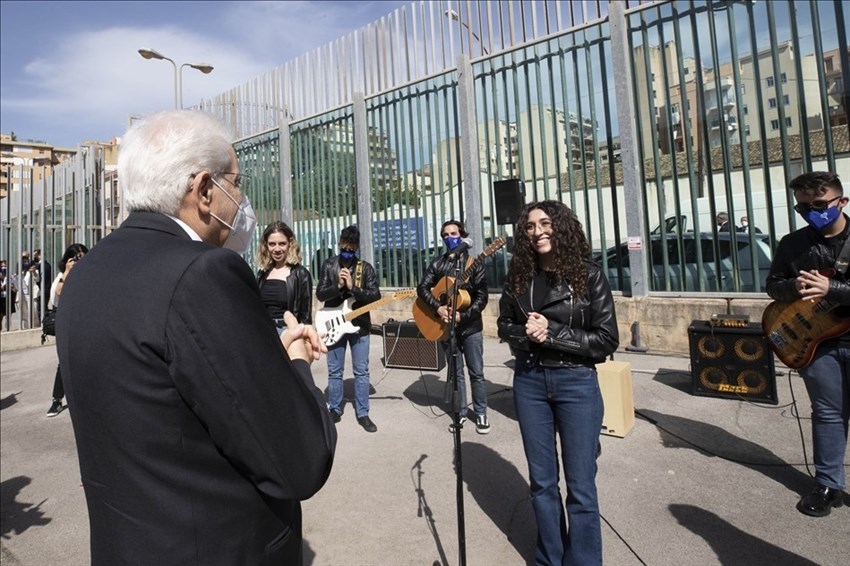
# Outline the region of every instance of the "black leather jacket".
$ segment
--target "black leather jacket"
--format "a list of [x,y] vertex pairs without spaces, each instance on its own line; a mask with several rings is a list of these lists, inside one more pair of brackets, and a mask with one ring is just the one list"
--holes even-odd
[[[316,296],[319,301],[323,302],[325,307],[336,307],[342,304],[348,297],[354,297],[353,310],[380,299],[381,295],[379,288],[377,275],[372,265],[360,259],[351,269],[354,284],[350,292],[347,288],[339,289],[338,282],[340,267],[340,261],[339,256],[334,256],[325,261],[321,267],[317,281]],[[350,321],[360,329],[360,335],[368,335],[371,329],[371,320],[370,313],[368,312]],[[362,270],[360,284],[358,285],[357,269]]]
[[[823,269],[834,268],[837,255],[834,245],[841,246],[850,235],[850,218],[845,214],[846,227],[843,233],[830,239],[825,238],[820,232],[809,226],[802,228],[784,236],[779,242],[766,283],[766,292],[772,299],[785,302],[797,300],[800,296],[796,288],[796,279],[800,270]],[[826,298],[841,305],[836,312],[843,316],[850,316],[850,279],[846,273],[839,273],[830,280],[830,286]],[[844,344],[850,344],[850,333],[846,333],[838,339],[828,340],[821,345],[835,344],[839,340]]]
[[618,348],[619,336],[614,303],[609,284],[598,265],[585,260],[588,276],[588,298],[576,298],[567,284],[555,288],[547,287],[545,295],[540,305],[535,305],[534,310],[548,319],[548,337],[544,343],[534,343],[527,338],[525,325],[528,319],[528,313],[532,311],[531,288],[517,298],[506,286],[501,296],[499,305],[498,330],[499,337],[508,342],[516,357],[516,364],[536,365],[547,367],[561,367],[592,366],[603,361]]
[[[312,278],[308,269],[299,264],[291,267],[290,275],[287,279],[287,300],[288,310],[293,313],[298,321],[305,324],[312,324]],[[262,288],[268,277],[270,270],[260,270],[257,275],[258,281],[258,288]]]
[[[468,281],[458,286],[469,293],[471,302],[469,307],[461,311],[460,319],[456,328],[456,335],[462,339],[472,334],[483,331],[483,324],[481,314],[488,302],[488,294],[486,274],[483,264],[479,264],[474,269]],[[417,296],[430,306],[434,315],[441,305],[439,301],[434,297],[431,290],[440,280],[444,276],[455,276],[455,261],[448,258],[449,251],[431,262],[417,287]],[[461,274],[465,269],[468,256],[464,253],[461,257]]]

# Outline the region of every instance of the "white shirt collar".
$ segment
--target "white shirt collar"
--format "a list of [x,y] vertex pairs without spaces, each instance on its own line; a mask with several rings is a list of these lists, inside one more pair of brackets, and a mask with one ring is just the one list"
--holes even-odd
[[202,241],[201,237],[186,223],[177,217],[169,214],[164,215],[168,217],[175,221],[187,234],[193,240],[198,241]]

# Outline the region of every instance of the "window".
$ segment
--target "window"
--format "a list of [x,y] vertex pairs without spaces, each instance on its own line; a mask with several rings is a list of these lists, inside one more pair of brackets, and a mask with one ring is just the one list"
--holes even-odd
[[830,57],[825,59],[825,68],[826,72],[831,72],[834,70],[833,67],[833,59],[834,58]]
[[775,82],[773,75],[766,78],[767,86],[769,87],[773,87]]
[[[689,73],[689,68],[686,67],[684,70],[684,75],[688,75]],[[830,60],[830,67],[831,65],[831,58]]]
[[743,108],[743,113],[744,115],[748,115],[748,105],[744,105]]
[[746,90],[745,85],[743,82],[740,86],[740,94],[742,95],[746,93]]
[[789,95],[783,95],[783,102],[785,106],[791,105],[790,104],[790,102]]
[[782,83],[784,84],[787,83],[787,74],[783,72],[780,76],[781,82]]
[[792,122],[791,117],[786,117],[785,120],[785,124],[788,128],[792,127]]
[[770,125],[771,131],[775,131],[779,129],[779,120],[771,120]]
[[745,127],[745,134],[746,136],[750,136],[750,127],[751,126],[747,125]]
[[771,108],[775,108],[777,107],[777,103],[776,98],[770,98],[768,101],[770,109]]

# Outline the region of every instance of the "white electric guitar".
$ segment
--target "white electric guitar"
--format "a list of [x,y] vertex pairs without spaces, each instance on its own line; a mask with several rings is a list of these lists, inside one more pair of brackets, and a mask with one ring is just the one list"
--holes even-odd
[[331,346],[336,343],[346,334],[359,332],[359,328],[350,321],[388,302],[416,297],[416,289],[409,289],[396,291],[384,296],[380,299],[356,309],[351,308],[355,301],[354,297],[347,298],[341,305],[334,307],[325,307],[317,310],[315,320],[315,327],[320,334],[325,333],[323,341],[326,346]]

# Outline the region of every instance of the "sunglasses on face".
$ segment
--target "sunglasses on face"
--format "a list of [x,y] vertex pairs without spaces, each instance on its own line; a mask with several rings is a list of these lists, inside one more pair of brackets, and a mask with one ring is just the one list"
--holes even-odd
[[795,211],[800,214],[805,214],[811,211],[818,211],[822,212],[828,209],[831,203],[842,198],[842,196],[838,196],[827,201],[814,203],[799,203],[794,206]]

